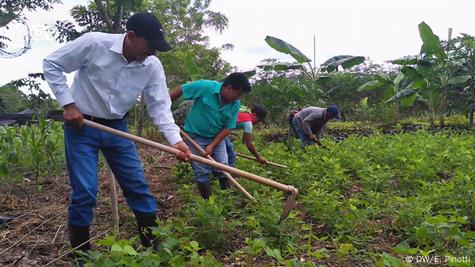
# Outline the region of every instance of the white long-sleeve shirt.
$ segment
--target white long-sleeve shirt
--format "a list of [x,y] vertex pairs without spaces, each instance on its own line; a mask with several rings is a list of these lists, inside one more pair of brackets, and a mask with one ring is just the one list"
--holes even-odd
[[[182,140],[179,133],[180,129],[175,123],[170,109],[171,105],[171,100],[167,89],[165,75],[161,63],[157,57],[149,56],[142,62],[134,61],[129,64],[122,54],[125,34],[111,34],[95,32],[87,33],[57,50],[45,58],[43,62],[44,75],[60,105],[64,106],[73,102],[83,114],[106,119],[122,119],[126,113],[136,102],[139,96],[144,92],[144,98],[150,116],[155,124],[165,136],[169,143],[173,145]],[[71,88],[67,87],[65,73],[70,73],[77,70]]]

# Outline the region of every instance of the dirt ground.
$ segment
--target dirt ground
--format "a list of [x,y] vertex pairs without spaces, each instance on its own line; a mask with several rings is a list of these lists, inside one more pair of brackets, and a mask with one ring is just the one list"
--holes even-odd
[[[58,258],[70,249],[67,228],[67,206],[71,190],[66,171],[60,175],[40,178],[38,190],[35,181],[28,181],[23,184],[11,184],[0,188],[0,216],[14,217],[10,223],[0,226],[0,266],[40,266],[45,265]],[[149,185],[160,206],[158,216],[163,219],[174,215],[180,208],[180,201],[170,177],[171,168],[176,161],[174,157],[155,149],[139,147],[139,151]],[[113,233],[111,214],[110,189],[106,171],[104,167],[100,174],[99,188],[94,220],[91,230],[91,237],[99,235],[98,239],[102,238],[104,232]],[[120,225],[118,234],[120,238],[129,238],[136,235],[134,218],[125,201],[120,190],[117,185]],[[51,266],[70,266],[70,258],[66,256],[54,262]],[[91,243],[94,247],[95,240]]]

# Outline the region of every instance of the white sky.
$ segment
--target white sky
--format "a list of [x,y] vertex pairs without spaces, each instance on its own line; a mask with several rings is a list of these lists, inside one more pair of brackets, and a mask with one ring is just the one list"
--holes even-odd
[[[471,0],[345,0],[324,1],[320,0],[241,0],[237,1],[225,0],[212,0],[210,9],[225,14],[229,20],[229,27],[220,35],[213,32],[209,33],[212,46],[219,46],[225,43],[231,43],[235,46],[234,50],[224,52],[222,57],[241,70],[250,70],[264,58],[278,58],[284,61],[293,61],[289,57],[272,49],[265,43],[264,38],[269,35],[286,40],[313,60],[313,35],[316,34],[316,63],[320,64],[330,57],[342,54],[358,55],[368,57],[377,63],[407,55],[418,54],[421,43],[417,27],[421,21],[425,21],[441,39],[447,39],[448,28],[453,27],[453,37],[462,32],[475,36],[475,2]],[[27,15],[33,38],[32,49],[20,57],[12,59],[0,59],[1,71],[0,84],[24,77],[31,72],[41,72],[41,60],[61,45],[51,38],[44,25],[68,18],[70,8],[76,4],[86,4],[87,0],[63,0],[63,5],[56,5],[51,12],[39,11]]]
[[447,39],[449,26],[453,28],[453,37],[461,32],[475,35],[475,1],[471,0],[349,0],[242,0],[238,1],[212,0],[211,10],[224,13],[229,19],[229,28],[221,35],[212,35],[212,43],[218,45],[228,42],[235,45],[235,49],[224,54],[224,58],[243,69],[255,66],[263,59],[271,57],[291,61],[292,59],[270,48],[264,41],[266,35],[274,36],[290,43],[313,60],[313,35],[316,35],[316,61],[318,65],[332,56],[343,54],[356,55],[368,57],[377,63],[407,55],[419,54],[421,43],[417,27],[420,22],[425,21],[440,38]]

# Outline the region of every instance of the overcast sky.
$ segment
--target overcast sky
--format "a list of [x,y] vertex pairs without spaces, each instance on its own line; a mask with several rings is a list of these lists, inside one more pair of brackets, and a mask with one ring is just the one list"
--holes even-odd
[[[447,39],[448,28],[453,27],[453,37],[463,32],[475,36],[475,2],[471,0],[392,0],[333,0],[329,1],[311,0],[241,0],[237,1],[225,0],[211,0],[211,10],[225,14],[229,20],[229,27],[221,35],[209,31],[211,46],[219,46],[228,42],[235,46],[234,50],[224,52],[222,57],[241,70],[250,70],[265,58],[277,58],[283,61],[293,61],[289,57],[273,50],[265,43],[264,38],[269,35],[285,40],[313,59],[313,35],[316,35],[316,63],[320,64],[330,57],[343,54],[365,56],[377,63],[407,55],[418,54],[421,44],[417,27],[421,21],[425,21],[441,39]],[[1,68],[0,85],[25,76],[31,72],[41,72],[41,60],[59,46],[46,31],[46,24],[51,24],[55,21],[69,18],[69,9],[76,4],[83,4],[89,2],[84,0],[63,0],[63,5],[58,5],[50,12],[40,11],[27,14],[33,38],[32,49],[20,57],[12,59],[0,59]]]

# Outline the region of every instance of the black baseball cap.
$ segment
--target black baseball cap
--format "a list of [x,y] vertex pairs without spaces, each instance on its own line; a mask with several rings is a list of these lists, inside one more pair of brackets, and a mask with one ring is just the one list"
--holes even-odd
[[126,23],[126,27],[127,31],[134,31],[138,35],[146,38],[151,48],[164,52],[172,49],[170,45],[165,40],[163,31],[162,26],[159,20],[155,16],[151,14],[146,12],[138,13],[131,16]]

